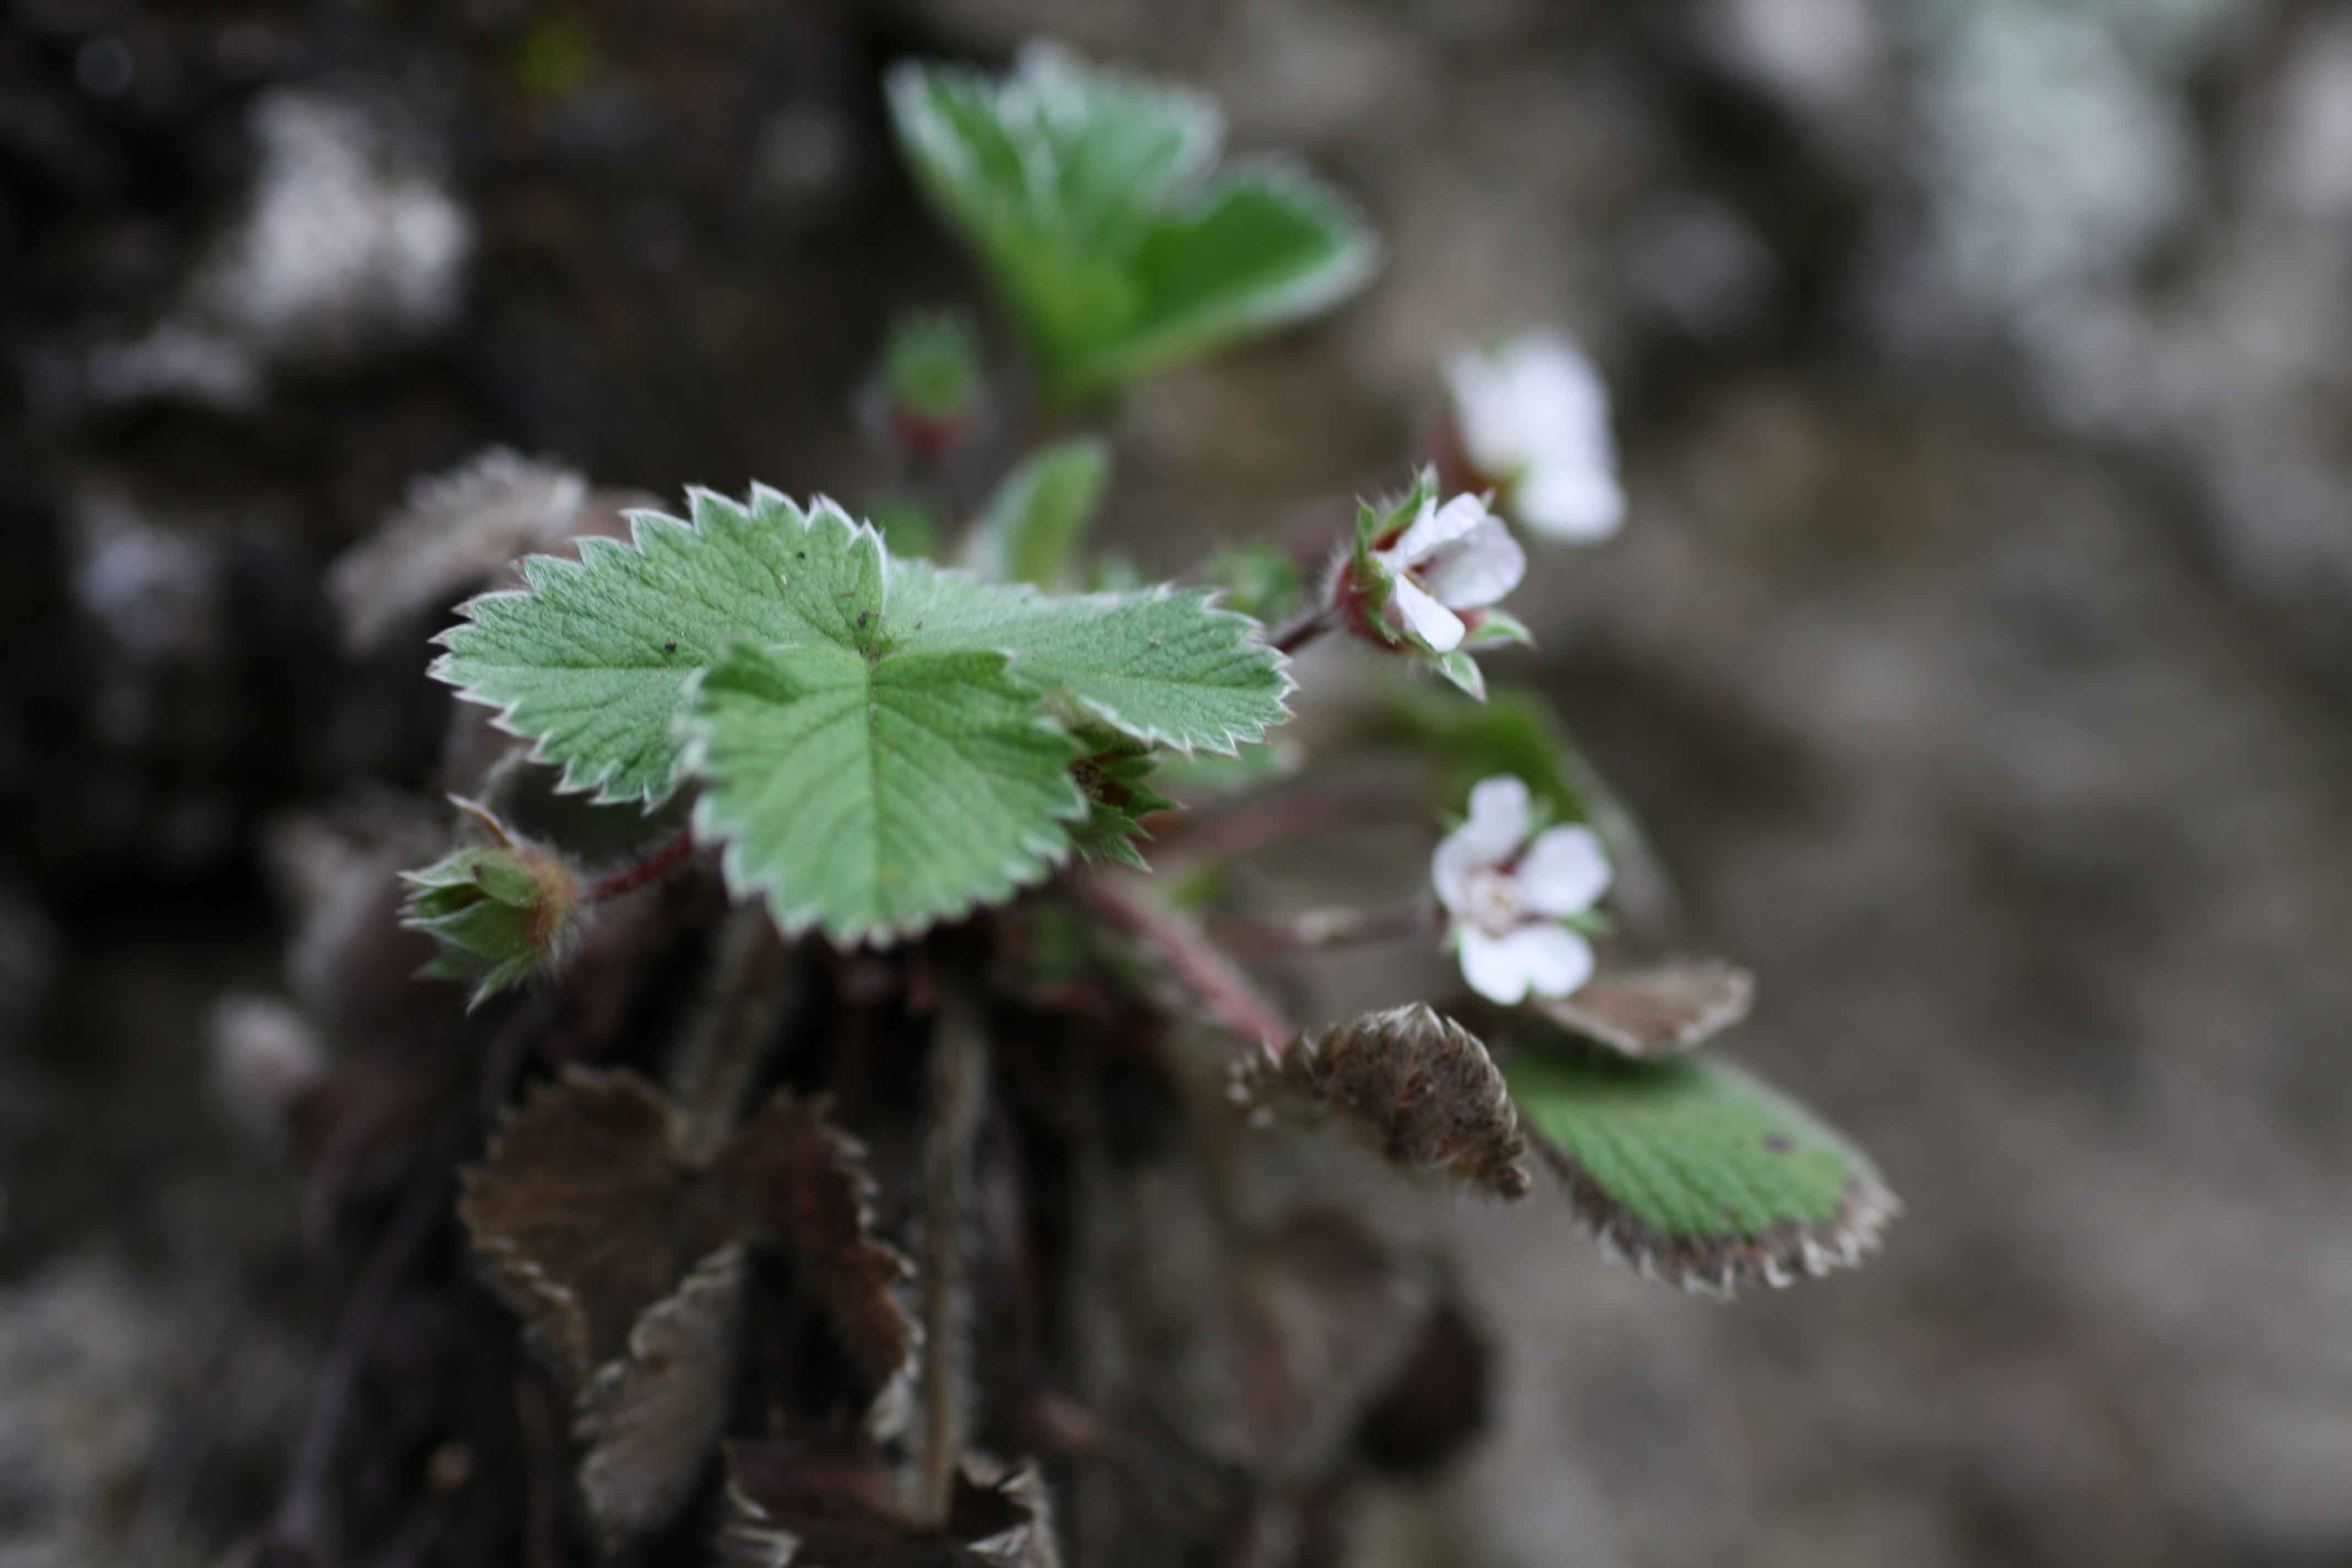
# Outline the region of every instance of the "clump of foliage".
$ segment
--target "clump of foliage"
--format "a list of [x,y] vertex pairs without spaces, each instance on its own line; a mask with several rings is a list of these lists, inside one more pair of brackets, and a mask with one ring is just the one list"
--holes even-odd
[[[1605,535],[1621,507],[1596,384],[1549,338],[1457,363],[1458,400],[1430,465],[1359,508],[1344,537],[1226,550],[1177,582],[1133,585],[1086,547],[1112,479],[1107,441],[1072,435],[1024,454],[935,560],[832,500],[690,491],[681,515],[614,504],[506,458],[399,520],[402,551],[458,563],[570,537],[462,608],[432,671],[462,698],[449,754],[465,836],[405,879],[405,921],[473,991],[412,1117],[439,1127],[418,1164],[473,1145],[458,1200],[468,1267],[522,1322],[530,1357],[484,1374],[518,1391],[451,1417],[532,1477],[530,1504],[481,1502],[473,1528],[493,1555],[714,1550],[730,1564],[1178,1563],[1245,1541],[1308,1542],[1359,1474],[1438,1462],[1479,1424],[1482,1354],[1412,1184],[1552,1206],[1645,1274],[1711,1294],[1821,1274],[1861,1257],[1895,1205],[1866,1156],[1790,1099],[1697,1049],[1746,1014],[1750,981],[1725,962],[1658,956],[1612,894],[1639,836],[1538,696],[1488,686],[1477,655],[1531,637],[1501,603],[1536,564],[1512,520],[1558,544]],[[1379,248],[1350,203],[1291,164],[1219,160],[1219,116],[1201,97],[1034,47],[1007,78],[910,63],[888,79],[895,125],[924,192],[987,269],[1067,428],[1132,379],[1336,305],[1371,277]],[[1395,902],[1274,921],[1234,900],[1221,868],[1271,843],[1459,811],[1426,861],[1394,867]],[[1467,992],[1301,1029],[1267,994],[1265,965],[1375,941],[1454,955]],[[992,394],[974,333],[953,314],[910,318],[877,377],[909,465],[950,454]],[[353,616],[397,622],[390,584],[430,605],[451,579],[380,568],[350,578]],[[1384,678],[1318,692],[1293,658],[1317,642]],[[333,1510],[305,1493],[280,1534],[316,1550]],[[1383,794],[1360,766],[1374,752],[1418,763]],[[529,479],[528,533],[499,500]],[[430,1180],[415,1213],[446,1212]]]

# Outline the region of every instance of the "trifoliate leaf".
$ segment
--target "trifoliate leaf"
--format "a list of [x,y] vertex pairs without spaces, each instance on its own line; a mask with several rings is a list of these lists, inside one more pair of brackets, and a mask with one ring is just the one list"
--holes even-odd
[[843,945],[912,933],[1042,879],[1067,852],[1066,823],[1085,814],[1086,801],[1065,770],[1076,750],[1069,736],[1036,714],[1034,694],[1004,676],[1005,658],[997,653],[897,653],[872,661],[854,648],[765,648],[740,644],[701,680],[692,715],[695,767],[712,781],[695,808],[697,837],[727,840],[721,867],[738,894],[763,893],[778,926],[789,935],[819,926]]
[[1565,998],[1531,998],[1530,1006],[1563,1027],[1632,1057],[1666,1056],[1692,1048],[1746,1018],[1753,999],[1754,981],[1748,972],[1718,959],[1684,959],[1624,970],[1605,969]]
[[978,251],[1029,331],[1052,391],[1071,398],[1317,312],[1360,287],[1377,265],[1377,243],[1350,204],[1302,172],[1277,166],[1242,168],[1211,183],[1222,127],[1213,104],[1184,89],[1087,65],[1054,45],[1033,45],[1002,82],[958,67],[908,63],[891,72],[887,92],[900,143],[930,201]]
[[527,591],[482,595],[461,608],[467,621],[445,632],[433,672],[469,700],[499,709],[501,726],[536,742],[539,758],[562,763],[565,789],[596,788],[599,799],[663,798],[673,787],[682,742],[673,727],[688,680],[739,638],[784,645],[863,648],[878,641],[886,565],[879,538],[825,502],[809,515],[774,492],[756,491],[749,508],[700,490],[690,494],[692,523],[649,511],[633,514],[633,543],[584,540],[577,561],[534,555],[522,563]]
[[[688,732],[711,788],[698,806],[705,828],[736,838],[723,863],[736,889],[766,889],[787,930],[820,924],[843,941],[908,932],[1037,879],[1068,854],[1067,824],[1084,806],[1063,771],[1071,743],[1036,708],[1038,697],[1143,743],[1228,752],[1282,720],[1288,678],[1249,619],[1215,607],[1206,589],[1050,598],[1025,585],[992,585],[919,562],[889,562],[875,532],[823,501],[807,513],[773,491],[755,489],[748,507],[696,491],[692,522],[641,512],[633,546],[589,540],[577,562],[538,556],[524,563],[528,592],[487,595],[468,604],[434,671],[564,766],[564,787],[657,800],[676,786]],[[679,723],[694,687],[692,724]]]
[[977,573],[991,579],[1021,581],[1049,589],[1064,575],[1070,555],[1097,510],[1108,481],[1110,454],[1107,441],[1086,436],[1045,447],[1022,463],[1001,483],[974,528],[966,559]]
[[1576,1214],[1609,1253],[1652,1277],[1702,1293],[1727,1295],[1744,1284],[1780,1285],[1856,1263],[1900,1206],[1865,1155],[1801,1106],[1735,1066],[1685,1057],[1638,1062],[1607,1049],[1552,1037],[1525,1045],[1506,1058],[1504,1073],[1525,1125],[1565,1186]]
[[1269,1046],[1241,1059],[1233,1070],[1229,1092],[1257,1124],[1329,1128],[1411,1174],[1467,1180],[1504,1198],[1524,1196],[1531,1184],[1523,1163],[1527,1149],[1505,1081],[1476,1036],[1421,1003],[1373,1014],[1295,1040],[1278,1055]]

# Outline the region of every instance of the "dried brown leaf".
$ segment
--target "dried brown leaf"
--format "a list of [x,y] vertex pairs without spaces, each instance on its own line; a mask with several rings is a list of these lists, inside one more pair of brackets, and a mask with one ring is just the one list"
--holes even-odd
[[356,653],[375,647],[410,618],[446,604],[526,553],[553,552],[569,540],[586,533],[627,539],[625,509],[651,501],[651,497],[591,490],[582,475],[494,447],[448,473],[420,479],[376,530],[336,561],[328,576],[327,590],[343,616],[346,645]]
[[730,1245],[700,1261],[674,1293],[644,1311],[630,1334],[627,1353],[600,1368],[580,1395],[574,1434],[586,1448],[577,1473],[591,1517],[608,1552],[627,1538],[667,1523],[689,1495],[698,1471],[723,1429],[740,1353],[744,1296],[744,1260],[741,1247]]
[[730,1239],[731,1232],[705,1179],[678,1162],[677,1115],[660,1092],[633,1075],[573,1069],[562,1079],[540,1085],[493,1142],[483,1162],[466,1173],[459,1211],[493,1284],[577,1389],[626,1349],[628,1335],[646,1309],[670,1294],[689,1261],[703,1258]]
[[873,1234],[873,1184],[866,1173],[863,1147],[824,1120],[823,1105],[779,1090],[730,1141],[718,1158],[717,1173],[728,1193],[728,1205],[751,1239],[786,1248],[878,1389],[908,1373],[919,1336],[917,1325],[896,1293],[912,1272],[907,1258]]
[[1259,1125],[1279,1122],[1331,1129],[1362,1144],[1385,1161],[1414,1174],[1465,1180],[1506,1198],[1522,1197],[1530,1188],[1526,1143],[1502,1077],[1476,1036],[1422,1003],[1372,1014],[1297,1040],[1277,1056],[1265,1048],[1243,1058],[1234,1068],[1230,1092]]
[[1753,977],[1746,971],[1718,959],[1683,959],[1621,972],[1603,972],[1567,998],[1534,1000],[1536,1010],[1562,1026],[1630,1057],[1661,1057],[1689,1049],[1742,1021],[1749,1012],[1754,992]]
[[815,1437],[729,1444],[730,1514],[719,1539],[723,1568],[1055,1568],[1058,1557],[1045,1491],[1033,1464],[1004,1473],[982,1459],[968,1458],[957,1477],[944,1521],[919,1522],[898,1501],[888,1468],[870,1448],[852,1439]]

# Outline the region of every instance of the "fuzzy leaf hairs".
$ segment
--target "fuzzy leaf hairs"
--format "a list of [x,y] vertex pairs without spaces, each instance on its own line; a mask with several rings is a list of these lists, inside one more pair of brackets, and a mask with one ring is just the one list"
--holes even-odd
[[1229,752],[1286,719],[1289,678],[1250,619],[1216,607],[1205,589],[1054,596],[887,556],[878,534],[825,501],[807,509],[758,489],[746,505],[696,491],[690,521],[637,513],[634,543],[584,540],[577,561],[539,555],[523,563],[526,589],[471,600],[433,671],[564,768],[564,784],[607,799],[662,799],[688,779],[700,783],[696,837],[728,843],[720,864],[735,893],[765,895],[780,928],[793,935],[815,927],[841,944],[902,939],[1040,880],[1068,858],[1088,801],[1068,771],[1080,755],[1073,727],[1102,726],[1139,746]]

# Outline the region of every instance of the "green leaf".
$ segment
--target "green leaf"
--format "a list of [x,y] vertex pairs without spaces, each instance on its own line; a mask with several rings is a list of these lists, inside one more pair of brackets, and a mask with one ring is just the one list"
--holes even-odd
[[1082,716],[1103,722],[1138,742],[1228,754],[1287,717],[1283,700],[1293,686],[1282,660],[1258,637],[1256,622],[1214,605],[1214,590],[1159,587],[1138,592],[1048,597],[1024,584],[992,586],[919,563],[898,563],[890,574],[891,624],[906,649],[987,647],[1013,655],[1012,675],[1063,700]]
[[1045,447],[1022,463],[999,486],[974,529],[966,557],[972,569],[987,578],[1022,581],[1050,589],[1064,576],[1071,552],[1096,515],[1108,481],[1110,453],[1107,441],[1086,436]]
[[1192,210],[1162,219],[1150,228],[1129,265],[1137,291],[1135,316],[1125,331],[1076,357],[1063,374],[1083,390],[1109,385],[1234,343],[1328,310],[1364,287],[1378,268],[1379,253],[1368,225],[1349,201],[1300,167],[1267,159],[1225,178]]
[[1685,1289],[1727,1295],[1744,1284],[1779,1285],[1857,1263],[1900,1206],[1865,1155],[1802,1107],[1737,1067],[1710,1059],[1633,1060],[1602,1047],[1549,1037],[1513,1051],[1503,1066],[1508,1087],[1536,1142],[1564,1184],[1578,1215],[1610,1255]]
[[1069,736],[1035,714],[1034,693],[1005,677],[1003,655],[984,652],[904,652],[870,659],[855,647],[783,647],[738,644],[699,683],[692,720],[695,767],[713,781],[696,808],[697,837],[729,841],[721,861],[732,889],[764,894],[780,929],[792,935],[818,925],[841,944],[911,934],[1040,879],[1068,854],[1063,824],[1084,814],[1086,802],[1064,768],[1076,753]]
[[600,799],[663,798],[675,787],[682,742],[676,726],[688,680],[738,638],[781,647],[854,647],[862,653],[992,651],[1013,658],[1012,676],[1146,742],[1227,752],[1285,719],[1288,676],[1247,618],[1215,607],[1205,589],[1049,598],[1024,585],[992,586],[920,562],[888,562],[876,534],[824,500],[807,513],[777,492],[756,487],[748,508],[703,490],[691,493],[692,523],[651,512],[634,513],[635,545],[584,539],[579,562],[536,555],[522,564],[528,590],[483,595],[461,608],[467,621],[443,633],[434,673],[469,700],[499,709],[502,727],[537,742],[537,756],[562,763],[564,789],[597,789]]
[[539,557],[524,563],[529,590],[473,600],[434,670],[564,767],[563,787],[658,799],[676,786],[689,731],[709,791],[698,808],[698,829],[734,839],[722,864],[737,890],[764,890],[787,931],[818,924],[843,942],[904,934],[1037,879],[1071,852],[1066,825],[1085,805],[1065,770],[1075,744],[1056,716],[1108,724],[1136,743],[1229,751],[1282,720],[1289,678],[1249,619],[1215,607],[1206,589],[1050,598],[1025,585],[992,585],[919,562],[889,562],[876,533],[824,501],[806,512],[773,491],[755,489],[748,507],[697,491],[692,521],[636,513],[635,545],[584,541],[578,563]]
[[1280,164],[1246,165],[1211,182],[1223,127],[1214,105],[1197,92],[1088,65],[1055,45],[1025,48],[1013,75],[999,81],[961,67],[907,62],[890,72],[887,92],[899,142],[930,202],[978,252],[1028,331],[1053,393],[1066,399],[1312,314],[1359,289],[1377,266],[1378,246],[1351,204],[1303,172]]
[[969,316],[960,310],[908,312],[893,321],[884,344],[880,370],[882,384],[894,408],[907,416],[937,425],[952,424],[971,417],[979,401],[984,374],[977,333]]

